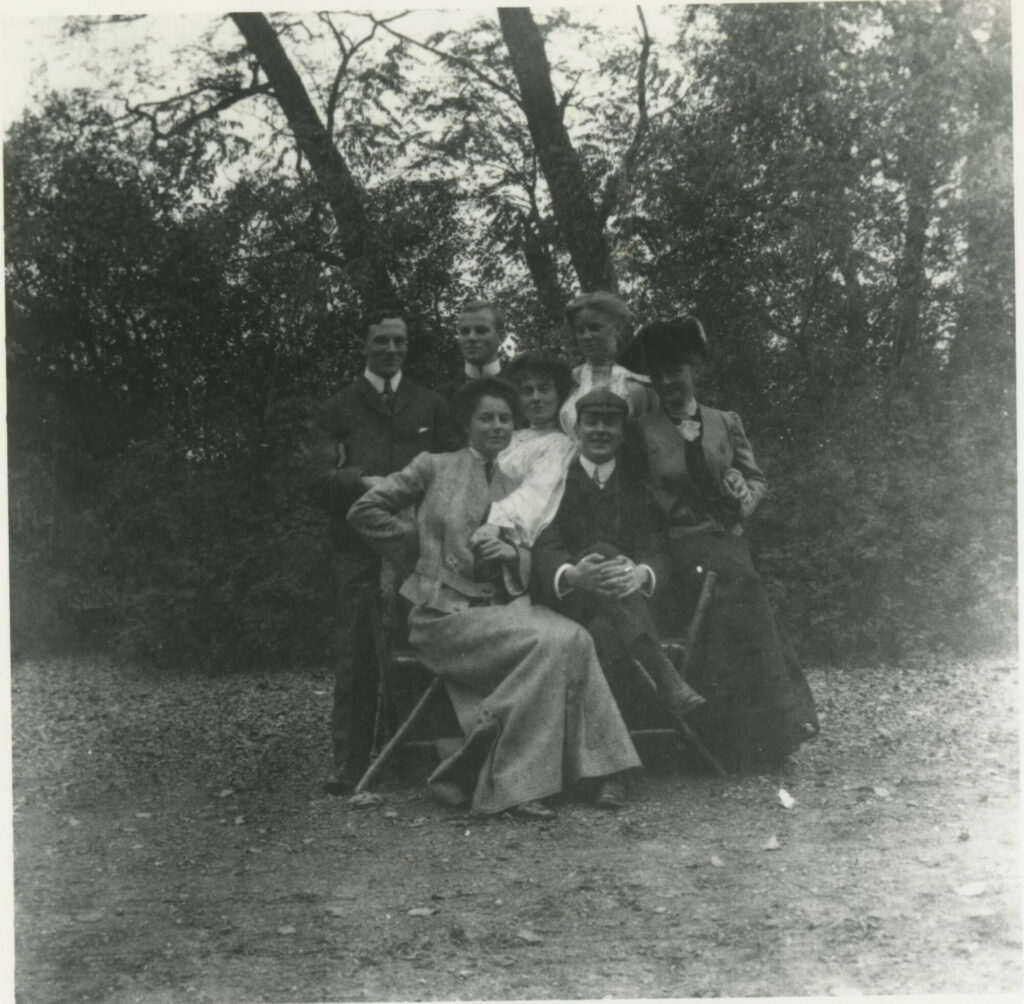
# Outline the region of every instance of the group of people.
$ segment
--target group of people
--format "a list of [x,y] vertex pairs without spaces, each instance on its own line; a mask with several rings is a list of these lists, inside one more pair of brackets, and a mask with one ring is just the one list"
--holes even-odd
[[[819,730],[813,700],[795,655],[780,635],[742,532],[767,489],[738,415],[698,404],[695,387],[709,357],[702,323],[690,316],[646,323],[631,337],[631,311],[616,295],[599,291],[578,295],[565,310],[584,362],[574,368],[548,350],[524,352],[502,367],[503,316],[494,302],[472,301],[459,314],[456,337],[464,362],[464,373],[431,392],[402,375],[409,330],[400,312],[384,310],[366,319],[364,375],[327,401],[318,418],[309,460],[314,488],[329,511],[336,579],[337,650],[332,725],[334,771],[325,788],[336,795],[351,790],[368,764],[376,710],[378,667],[366,604],[379,583],[383,557],[400,571],[412,649],[445,684],[465,740],[430,776],[431,789],[448,803],[531,818],[551,818],[550,797],[578,785],[603,809],[621,808],[630,798],[629,777],[641,765],[625,721],[642,708],[686,724],[730,766],[749,766],[781,760]],[[683,630],[704,578],[711,570],[718,576],[699,652],[684,680],[661,639]]]

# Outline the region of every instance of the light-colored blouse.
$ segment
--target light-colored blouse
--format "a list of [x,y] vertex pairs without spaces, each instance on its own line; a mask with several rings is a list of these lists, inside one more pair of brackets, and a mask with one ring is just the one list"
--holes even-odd
[[515,431],[510,446],[498,456],[498,464],[503,474],[518,484],[511,492],[491,506],[486,523],[511,530],[517,541],[526,547],[531,547],[539,535],[551,522],[556,514],[563,495],[567,470],[577,451],[576,443],[559,430],[536,431],[530,428]]

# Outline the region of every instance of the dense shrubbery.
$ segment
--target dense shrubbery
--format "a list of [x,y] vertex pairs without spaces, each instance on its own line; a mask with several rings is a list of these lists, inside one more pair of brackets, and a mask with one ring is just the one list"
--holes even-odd
[[[734,5],[680,14],[678,37],[657,50],[650,69],[651,98],[686,92],[653,116],[605,229],[622,287],[642,318],[692,309],[708,324],[715,362],[703,399],[740,412],[774,491],[752,531],[761,568],[796,646],[808,658],[832,662],[1001,649],[1015,642],[1016,561],[1012,199],[1008,20],[1004,9],[924,3],[912,5]],[[231,159],[253,144],[232,122],[200,116],[189,129],[157,141],[116,121],[102,103],[77,93],[55,97],[11,128],[4,147],[12,638],[16,653],[98,644],[145,663],[219,670],[317,663],[327,658],[330,604],[324,519],[305,495],[301,453],[312,407],[360,368],[354,283],[313,180],[287,171],[271,145],[260,163]],[[402,78],[409,51],[399,46],[346,83],[340,145],[364,183],[377,249],[390,249],[389,273],[415,318],[409,374],[430,386],[452,370],[451,315],[462,298],[482,292],[501,298],[521,346],[554,342],[552,303],[571,292],[569,259],[532,159],[531,137],[518,113],[454,63],[425,89]],[[629,141],[637,54],[629,47],[600,63],[602,101],[573,100],[569,120],[595,191],[615,176],[614,157]],[[464,57],[483,56],[512,84],[499,36],[483,21],[447,42]],[[408,124],[381,110],[384,95],[404,103]],[[420,172],[391,169],[414,148]],[[579,30],[559,15],[550,31]]]

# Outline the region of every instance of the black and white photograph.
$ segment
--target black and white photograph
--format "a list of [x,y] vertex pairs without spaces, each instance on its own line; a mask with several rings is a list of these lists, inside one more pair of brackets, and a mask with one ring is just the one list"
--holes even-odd
[[1010,0],[838,0],[827,2],[418,7],[223,12],[146,4],[78,9],[6,5],[0,16],[8,593],[10,960],[1,996],[21,1004],[129,1004],[1015,996],[1024,991],[1021,932],[1013,16]]

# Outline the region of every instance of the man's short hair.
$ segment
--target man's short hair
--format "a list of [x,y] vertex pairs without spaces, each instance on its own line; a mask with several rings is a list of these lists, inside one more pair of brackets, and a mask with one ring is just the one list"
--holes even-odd
[[499,306],[494,301],[484,300],[471,300],[462,305],[458,314],[472,313],[487,310],[492,314],[494,328],[499,332],[504,332],[505,321],[503,312]]
[[404,308],[398,305],[378,305],[366,313],[363,320],[362,331],[364,337],[368,335],[371,326],[378,325],[386,319],[400,319],[408,326],[408,320]]
[[509,382],[499,377],[486,376],[469,381],[456,392],[452,402],[453,417],[461,428],[466,429],[473,413],[481,400],[486,396],[497,397],[506,401],[509,405],[514,418],[519,418],[519,396],[517,388]]

